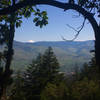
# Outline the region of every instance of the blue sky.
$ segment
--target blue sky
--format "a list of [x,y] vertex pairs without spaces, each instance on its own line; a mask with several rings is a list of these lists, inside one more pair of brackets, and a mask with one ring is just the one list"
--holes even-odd
[[[65,12],[61,9],[55,7],[40,5],[42,6],[37,6],[42,10],[46,10],[48,14],[49,20],[48,19],[49,24],[48,25],[43,27],[43,28],[36,27],[33,22],[33,20],[34,16],[32,16],[28,19],[24,19],[23,17],[23,23],[21,27],[17,29],[16,28],[15,36],[15,40],[19,41],[26,42],[30,40],[37,41],[63,41],[62,37],[60,36],[62,36],[67,39],[69,40],[73,38],[76,32],[67,26],[68,23],[71,27],[72,26],[77,29],[81,24],[82,24],[83,20],[82,16],[78,17],[74,17],[78,15],[79,14],[75,11],[70,10]],[[94,33],[92,28],[88,21],[87,20],[84,28],[76,40],[79,41],[91,40],[94,39]],[[62,0],[64,1],[66,0]]]

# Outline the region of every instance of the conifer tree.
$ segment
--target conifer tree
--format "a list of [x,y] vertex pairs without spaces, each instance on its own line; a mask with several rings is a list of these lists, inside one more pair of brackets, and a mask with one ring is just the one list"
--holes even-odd
[[59,84],[58,85],[50,83],[49,82],[43,91],[42,90],[41,96],[41,100],[69,100],[68,96],[69,98],[68,94],[69,96],[69,91],[64,82],[59,82]]
[[9,99],[7,100],[26,100],[25,97],[23,90],[23,79],[20,71],[18,71],[14,81],[10,89],[9,90]]
[[30,66],[29,65],[24,75],[24,87],[25,95],[27,99],[28,100],[34,100],[32,99],[40,100],[40,95],[41,93],[48,83],[50,83],[54,81],[59,71],[59,64],[56,58],[56,56],[55,56],[51,47],[49,47],[42,56],[40,53],[39,55],[36,59],[32,61],[32,65],[31,63]]
[[24,87],[25,95],[27,99],[28,100],[29,99],[30,100],[37,99],[38,100],[39,96],[38,94],[40,93],[40,71],[39,73],[40,69],[42,60],[42,58],[41,54],[39,54],[36,59],[35,58],[32,62],[32,64],[30,64],[24,74]]
[[55,79],[59,71],[59,64],[57,59],[51,47],[49,47],[45,52],[42,59],[43,59],[42,64],[42,66],[40,70],[42,71],[40,71],[42,76],[47,80],[45,81],[51,82]]

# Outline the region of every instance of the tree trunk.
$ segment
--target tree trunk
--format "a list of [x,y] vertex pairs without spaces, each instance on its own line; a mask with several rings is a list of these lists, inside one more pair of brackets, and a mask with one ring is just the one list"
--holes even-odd
[[8,82],[11,77],[12,72],[11,71],[10,67],[13,55],[13,44],[15,29],[15,17],[14,13],[12,14],[11,15],[11,19],[12,19],[10,23],[10,27],[8,41],[8,45],[7,43],[8,48],[7,55],[6,54],[6,59],[5,70],[3,76],[3,83],[5,86],[6,87],[2,87],[2,93],[1,100],[7,100],[6,95],[6,91],[8,84],[9,86]]
[[6,86],[5,88],[4,86],[3,90],[2,94],[3,92],[1,99],[2,100],[7,100],[6,90]]
[[96,35],[95,46],[95,52],[96,62],[99,68],[99,72],[100,70],[100,28],[99,26],[97,37]]

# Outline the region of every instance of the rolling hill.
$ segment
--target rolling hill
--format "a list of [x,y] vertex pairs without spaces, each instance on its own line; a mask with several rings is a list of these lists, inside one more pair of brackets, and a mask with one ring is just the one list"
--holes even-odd
[[82,42],[78,41],[76,42],[75,40],[74,42],[68,41],[69,42],[65,41],[56,41],[58,42],[52,41],[47,41],[49,42],[44,41],[32,43],[26,43],[15,41],[14,42],[14,51],[15,53],[13,58],[12,67],[13,68],[17,70],[20,69],[20,70],[24,70],[28,64],[30,64],[33,58],[34,58],[40,53],[44,53],[45,49],[47,49],[49,45],[50,46],[52,47],[54,52],[57,57],[57,58],[59,61],[61,66],[61,70],[64,71],[69,71],[73,69],[73,67],[77,64],[80,68],[84,62],[88,62],[89,61],[91,57],[90,50],[93,50],[94,46],[94,42],[90,40],[91,41],[80,41]]

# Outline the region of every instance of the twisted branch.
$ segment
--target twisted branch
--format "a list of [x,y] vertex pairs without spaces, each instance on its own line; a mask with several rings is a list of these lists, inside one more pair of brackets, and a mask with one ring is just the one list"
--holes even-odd
[[68,27],[72,29],[76,32],[77,32],[74,38],[70,40],[65,39],[63,36],[61,36],[64,41],[73,41],[77,38],[84,27],[86,19],[85,17],[84,20],[82,24],[79,28],[81,29],[77,30],[73,27],[68,24],[67,25]]

